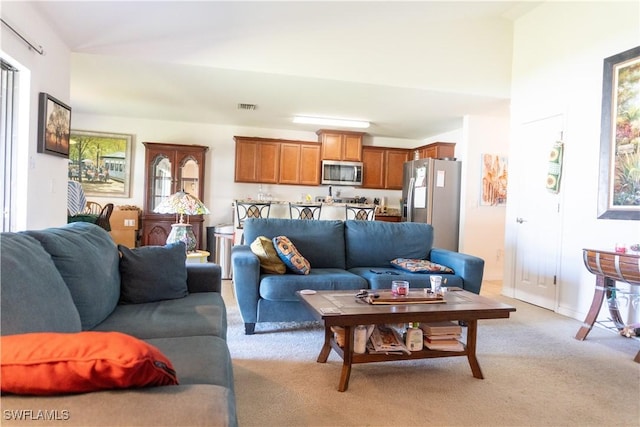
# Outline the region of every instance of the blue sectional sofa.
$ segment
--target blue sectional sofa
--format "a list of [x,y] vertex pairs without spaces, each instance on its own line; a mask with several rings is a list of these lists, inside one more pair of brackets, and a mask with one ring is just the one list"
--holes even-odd
[[[175,426],[180,425],[237,426],[232,364],[226,340],[227,328],[226,308],[221,295],[221,270],[218,264],[186,264],[185,246],[147,247],[131,251],[121,247],[122,255],[107,232],[94,224],[77,222],[59,228],[0,234],[1,275],[2,395],[0,406],[3,414],[2,425],[127,426]],[[129,360],[121,361],[120,353],[129,358],[131,343],[145,347],[150,344],[168,358],[174,369],[169,369],[157,359],[152,359],[153,367],[177,375],[179,385],[159,385],[111,389],[95,379],[112,375],[120,381],[129,378],[120,375],[121,365],[132,366]],[[68,387],[72,379],[97,389],[83,392],[41,391],[50,381],[54,387]],[[65,342],[59,347],[49,348],[49,342],[39,340],[33,353],[22,350],[33,338],[47,334]],[[15,359],[22,364],[44,369],[48,377],[23,374]],[[105,337],[123,334],[130,340],[116,346]],[[119,358],[113,365],[100,353],[106,349]],[[80,336],[90,337],[87,351],[78,346]],[[90,379],[76,378],[75,369]],[[55,361],[56,372],[47,371]],[[95,367],[91,374],[83,366]],[[145,277],[153,276],[143,288]],[[144,355],[136,362],[148,360],[148,356]]]
[[[474,256],[432,247],[434,230],[431,225],[420,223],[399,223],[349,220],[345,221],[270,219],[247,219],[244,224],[245,245],[235,245],[232,250],[232,262],[234,289],[247,334],[253,334],[257,322],[280,322],[313,320],[311,313],[301,304],[296,292],[303,289],[330,290],[389,289],[393,280],[409,280],[411,288],[424,288],[429,286],[429,274],[407,272],[393,267],[389,262],[397,258],[428,260],[452,268],[453,274],[441,274],[447,279],[446,286],[456,286],[478,294],[481,287],[484,265],[484,260]],[[311,266],[310,275],[295,274],[289,271],[284,274],[274,274],[262,272],[259,259],[252,251],[250,245],[259,235],[272,239],[278,236],[286,236]]]

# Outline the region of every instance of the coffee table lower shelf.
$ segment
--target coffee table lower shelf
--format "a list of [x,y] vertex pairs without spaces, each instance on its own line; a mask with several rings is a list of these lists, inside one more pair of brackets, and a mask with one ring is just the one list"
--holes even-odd
[[354,353],[350,350],[346,351],[344,350],[352,348],[353,344],[348,337],[352,337],[352,331],[350,326],[344,326],[345,330],[345,342],[343,348],[338,344],[330,327],[325,327],[325,342],[317,359],[317,363],[326,363],[329,355],[332,349],[343,359],[343,366],[338,387],[338,391],[344,392],[348,387],[352,364],[371,363],[393,361],[412,360],[432,358],[467,356],[474,377],[480,379],[484,378],[478,362],[475,356],[475,343],[477,327],[477,321],[468,321],[467,342],[463,351],[444,351],[425,349],[418,351],[414,351],[409,354],[372,354],[367,352],[362,354]]

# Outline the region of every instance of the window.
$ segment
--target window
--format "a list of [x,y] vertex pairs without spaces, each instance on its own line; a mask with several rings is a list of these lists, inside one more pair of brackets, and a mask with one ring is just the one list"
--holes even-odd
[[3,201],[2,216],[2,231],[11,231],[13,206],[15,201],[15,195],[12,189],[11,183],[14,182],[15,174],[15,148],[13,143],[17,127],[17,100],[18,70],[0,58],[1,81],[0,94],[0,160],[2,164],[2,184],[0,187],[0,195]]

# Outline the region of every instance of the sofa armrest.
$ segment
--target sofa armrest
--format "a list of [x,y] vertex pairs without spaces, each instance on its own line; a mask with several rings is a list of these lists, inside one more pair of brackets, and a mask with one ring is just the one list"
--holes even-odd
[[235,294],[243,321],[246,323],[255,323],[257,320],[257,309],[259,297],[260,265],[258,257],[253,253],[248,245],[235,245],[232,250],[232,254],[231,258],[232,264]]
[[479,294],[482,282],[484,267],[484,260],[478,257],[470,255],[439,248],[433,248],[430,253],[430,261],[447,266],[453,269],[456,275],[460,276],[463,280],[463,289],[474,293]]
[[221,293],[221,269],[220,265],[212,263],[194,263],[192,264],[187,264],[187,280],[188,290],[190,293],[205,292],[216,292]]

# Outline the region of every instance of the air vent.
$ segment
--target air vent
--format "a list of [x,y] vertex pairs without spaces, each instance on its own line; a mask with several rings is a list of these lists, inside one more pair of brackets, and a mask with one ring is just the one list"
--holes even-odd
[[255,110],[257,109],[257,105],[256,104],[240,103],[236,107],[240,110]]

